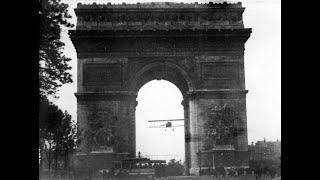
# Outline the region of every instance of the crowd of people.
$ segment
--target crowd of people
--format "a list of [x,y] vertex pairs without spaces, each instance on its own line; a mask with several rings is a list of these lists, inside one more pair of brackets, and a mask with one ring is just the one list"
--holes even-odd
[[223,167],[218,167],[216,168],[203,168],[199,170],[199,175],[209,175],[217,177],[224,176],[228,176],[235,177],[249,175],[253,176],[257,179],[269,179],[277,177],[281,175],[280,170],[275,169],[271,168],[260,169],[242,168],[230,168],[226,169]]
[[157,169],[162,168],[166,165],[162,163],[136,163],[138,164],[134,164],[129,168],[134,169]]

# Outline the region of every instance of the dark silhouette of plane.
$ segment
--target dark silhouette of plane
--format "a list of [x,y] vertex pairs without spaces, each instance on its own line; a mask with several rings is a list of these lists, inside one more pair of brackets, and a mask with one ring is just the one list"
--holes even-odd
[[161,122],[165,122],[166,123],[161,125],[155,126],[149,126],[149,128],[165,128],[166,131],[166,128],[172,128],[172,131],[174,131],[174,127],[181,127],[185,125],[173,125],[173,123],[171,122],[176,121],[184,121],[184,119],[169,119],[167,120],[150,120],[147,122],[153,122],[157,123]]

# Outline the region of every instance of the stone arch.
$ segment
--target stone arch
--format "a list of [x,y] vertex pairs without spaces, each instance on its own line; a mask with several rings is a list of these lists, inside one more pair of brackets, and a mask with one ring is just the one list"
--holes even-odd
[[[109,119],[108,114],[104,113],[105,109],[109,109],[117,118],[119,125],[115,127],[118,134],[124,140],[118,141],[120,145],[111,153],[105,153],[105,159],[101,159],[96,153],[78,157],[94,158],[92,166],[98,162],[100,169],[106,169],[105,161],[111,162],[110,157],[118,161],[120,156],[124,158],[135,156],[135,113],[137,93],[142,86],[151,80],[158,79],[168,80],[179,88],[184,98],[183,103],[185,114],[185,147],[187,170],[191,174],[197,174],[202,167],[226,166],[231,167],[247,167],[249,163],[246,125],[246,98],[244,66],[244,46],[251,33],[251,28],[244,28],[242,17],[245,8],[239,3],[237,4],[211,4],[209,8],[206,4],[200,5],[191,5],[175,4],[155,7],[150,9],[150,6],[132,5],[128,6],[124,5],[83,5],[79,4],[75,10],[79,21],[75,30],[70,30],[69,34],[77,52],[78,64],[77,117],[80,129],[93,130],[88,126],[88,122],[96,118],[104,120]],[[222,146],[211,149],[206,149],[206,136],[204,126],[206,122],[212,119],[208,107],[222,104],[230,104],[238,110],[241,116],[241,120],[238,126],[246,131],[242,134],[234,137],[234,145],[231,149]],[[169,10],[170,6],[174,7],[178,14],[185,14],[187,9],[189,15],[197,20],[188,22],[172,16],[177,16]],[[163,16],[158,10],[170,16],[167,22],[156,22],[152,25],[144,20],[155,17],[152,21],[158,21],[157,16]],[[228,17],[236,12],[238,18],[227,18],[228,23],[224,25],[214,20],[219,16]],[[135,23],[129,20],[124,23],[118,19],[129,13],[136,17]],[[87,22],[80,20],[87,17],[95,17],[106,14],[111,17],[98,22],[96,18],[89,18]],[[84,145],[91,140],[81,134],[82,141]],[[211,22],[200,17],[205,16],[214,17]],[[85,152],[87,146],[80,146],[81,152]],[[87,163],[79,162],[79,168]],[[140,69],[139,65],[148,63]],[[223,156],[218,155],[223,150]],[[207,9],[214,8],[212,12]],[[104,148],[109,150],[113,147]],[[215,139],[210,137],[210,141]]]
[[189,117],[190,111],[188,93],[189,92],[195,89],[194,83],[190,77],[184,69],[176,64],[166,61],[159,62],[155,62],[147,64],[134,74],[130,81],[129,90],[137,94],[141,87],[151,81],[156,79],[159,80],[166,80],[170,82],[176,86],[179,90],[183,97],[183,101],[180,103],[183,107],[184,115],[184,125],[185,147],[184,149],[187,172],[188,173],[190,167],[191,161],[190,146],[191,148],[190,142],[188,139],[190,135],[190,121]]
[[193,82],[184,69],[173,63],[169,62],[155,62],[146,65],[142,68],[134,75],[130,81],[130,83],[129,87],[130,91],[138,92],[141,87],[145,84],[152,80],[157,79],[159,80],[162,79],[166,80],[176,85],[181,92],[184,98],[186,94],[189,91],[193,90],[194,88]]

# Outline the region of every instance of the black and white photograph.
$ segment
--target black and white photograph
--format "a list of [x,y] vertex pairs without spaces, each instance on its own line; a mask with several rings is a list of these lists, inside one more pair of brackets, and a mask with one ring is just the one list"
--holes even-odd
[[39,131],[38,154],[39,180],[258,180],[281,180],[281,0],[183,0],[38,0],[39,32],[38,68],[39,100]]

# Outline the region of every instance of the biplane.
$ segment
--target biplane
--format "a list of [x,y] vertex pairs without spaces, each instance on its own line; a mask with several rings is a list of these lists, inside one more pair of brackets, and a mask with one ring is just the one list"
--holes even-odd
[[147,122],[152,123],[158,123],[165,122],[164,124],[156,126],[149,126],[149,128],[165,128],[165,130],[166,132],[166,129],[171,128],[172,128],[172,131],[174,131],[174,127],[180,127],[185,126],[180,124],[176,125],[173,125],[173,122],[184,121],[184,119],[168,119],[166,120],[150,120]]

